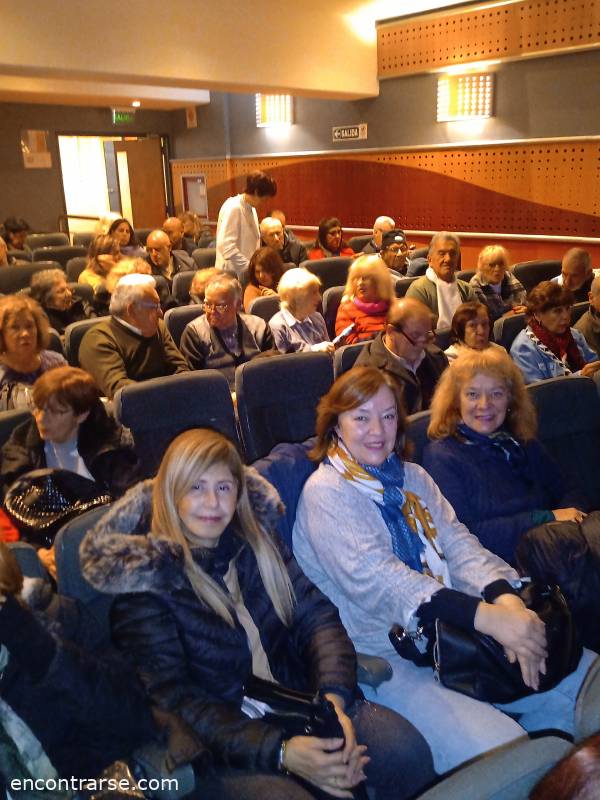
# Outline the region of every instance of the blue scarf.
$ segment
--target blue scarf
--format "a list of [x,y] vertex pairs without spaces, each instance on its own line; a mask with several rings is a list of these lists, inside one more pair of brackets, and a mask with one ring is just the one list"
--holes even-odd
[[524,477],[529,477],[528,462],[527,454],[522,444],[509,433],[501,429],[489,435],[481,434],[475,431],[464,423],[460,422],[456,428],[464,439],[466,444],[480,447],[508,462],[512,468]]

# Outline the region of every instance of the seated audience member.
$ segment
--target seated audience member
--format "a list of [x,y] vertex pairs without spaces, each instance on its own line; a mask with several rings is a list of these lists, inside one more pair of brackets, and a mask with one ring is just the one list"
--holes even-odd
[[272,317],[269,323],[276,347],[282,353],[302,352],[306,351],[319,352],[333,352],[334,346],[329,337],[323,316],[317,310],[321,300],[319,278],[304,268],[294,268],[285,272],[279,283],[278,292],[281,299],[281,310]]
[[231,274],[220,274],[205,286],[205,315],[193,320],[186,326],[181,339],[181,349],[192,369],[212,368],[222,371],[233,390],[235,370],[238,365],[249,361],[261,353],[274,347],[273,338],[268,324],[262,318],[249,314],[241,313],[241,300],[242,290],[239,281]]
[[344,293],[336,316],[335,331],[337,336],[350,325],[354,325],[353,330],[347,334],[345,341],[350,344],[374,338],[378,332],[385,328],[387,312],[393,296],[394,281],[389,271],[378,256],[360,256],[350,267]]
[[560,275],[556,276],[552,281],[570,290],[573,295],[573,302],[587,302],[592,280],[600,274],[600,270],[593,270],[590,253],[581,248],[575,247],[567,251],[563,257]]
[[367,343],[356,360],[356,366],[372,366],[391,374],[402,387],[404,408],[408,415],[428,408],[436,385],[441,375],[448,365],[448,360],[442,351],[433,344],[434,337],[432,326],[433,317],[431,311],[420,301],[405,297],[394,301],[390,305],[385,328],[372,341]]
[[116,218],[110,225],[108,229],[108,235],[113,236],[119,243],[121,255],[128,258],[145,258],[147,254],[145,249],[139,244],[134,230],[128,220],[123,218]]
[[296,239],[291,239],[286,232],[281,222],[273,217],[266,217],[261,221],[260,226],[261,239],[263,244],[277,251],[284,263],[293,263],[297,265],[308,259],[306,247]]
[[389,269],[391,274],[395,277],[400,278],[406,275],[409,249],[404,232],[399,229],[393,229],[383,233],[379,253],[381,258]]
[[520,576],[505,562],[483,547],[457,519],[452,508],[431,478],[420,466],[403,460],[405,424],[399,387],[387,372],[361,366],[340,376],[319,403],[317,414],[317,441],[310,455],[320,464],[304,484],[293,530],[294,554],[305,573],[339,609],[342,623],[359,652],[386,657],[393,669],[392,677],[375,689],[363,685],[365,696],[396,710],[420,730],[431,748],[437,773],[444,773],[463,762],[525,735],[525,731],[552,728],[572,733],[575,723],[575,700],[596,654],[585,649],[577,669],[551,690],[497,707],[443,687],[431,668],[419,667],[396,652],[387,635],[395,623],[411,631],[440,619],[464,629],[484,632],[505,647],[511,660],[519,662],[524,682],[534,690],[539,687],[539,675],[545,671],[546,633],[542,620],[513,592]]
[[9,255],[8,248],[5,240],[0,235],[0,268],[8,266],[15,262],[15,258],[11,255]]
[[499,349],[505,352],[501,346],[490,341],[490,320],[488,306],[478,301],[470,301],[459,306],[453,316],[451,330],[451,345],[445,350],[445,354],[449,361],[454,360],[459,354],[473,350]]
[[511,347],[510,352],[513,359],[522,371],[526,384],[558,376],[575,374],[592,377],[600,367],[600,361],[596,352],[591,349],[580,331],[570,327],[571,311],[573,304],[573,295],[570,290],[552,281],[544,281],[537,285],[529,294],[527,299],[528,319],[528,326],[518,334]]
[[178,217],[168,217],[163,223],[162,230],[168,235],[170,242],[172,251],[183,251],[191,256],[196,247],[195,241],[191,238],[185,236],[183,223]]
[[[364,700],[357,684],[355,651],[332,603],[308,581],[275,532],[281,504],[274,487],[244,465],[233,444],[220,434],[203,428],[183,432],[169,446],[155,479],[136,485],[85,537],[80,554],[85,578],[97,589],[115,596],[111,617],[113,640],[136,668],[153,705],[168,709],[192,728],[214,753],[214,770],[197,778],[197,797],[231,800],[267,797],[271,800],[309,800],[326,796],[352,797],[351,789],[364,781],[381,800],[402,800],[416,795],[434,776],[430,753],[420,733],[398,715]],[[282,716],[245,715],[244,693],[251,696],[251,675],[331,700],[346,740],[299,736]]]
[[583,334],[588,345],[600,356],[600,276],[593,280],[589,294],[589,310],[582,315],[575,325],[575,328]]
[[276,295],[279,281],[284,271],[284,265],[278,252],[269,246],[258,248],[250,259],[248,267],[248,284],[244,292],[243,301],[244,310],[248,311],[253,300],[259,297]]
[[429,307],[437,318],[436,330],[439,334],[450,329],[453,315],[460,304],[477,298],[473,289],[467,282],[457,279],[454,274],[458,268],[460,255],[460,239],[453,233],[442,231],[434,235],[429,246],[428,261],[429,265],[425,274],[413,282],[407,292],[407,296],[419,300]]
[[275,219],[281,222],[284,232],[287,238],[291,240],[296,240],[297,238],[291,228],[287,226],[287,222],[286,217],[284,213],[281,209],[273,209],[270,214],[270,217]]
[[190,285],[189,296],[190,294],[190,305],[197,305],[204,309],[205,291],[207,283],[219,274],[219,270],[214,267],[210,267],[197,270]]
[[151,269],[146,259],[137,257],[138,258],[124,258],[119,261],[111,268],[106,277],[104,284],[95,290],[93,296],[91,306],[94,315],[99,316],[107,316],[110,312],[109,308],[111,296],[119,280],[126,275],[133,274],[140,274],[151,275]]
[[0,298],[0,410],[28,407],[30,388],[40,375],[50,369],[67,364],[65,358],[59,353],[46,349],[49,342],[49,327],[48,318],[38,303],[29,297],[22,295],[9,295]]
[[508,260],[508,253],[504,247],[493,245],[484,248],[478,256],[477,273],[470,279],[470,284],[479,300],[487,305],[490,315],[491,323],[507,313],[523,313],[526,309],[526,290],[509,269]]
[[183,224],[184,228],[184,237],[192,241],[196,248],[203,247],[215,247],[216,243],[210,240],[214,239],[209,227],[195,212],[186,211],[179,215],[179,218]]
[[196,266],[192,258],[183,250],[173,251],[171,247],[169,236],[163,230],[154,230],[148,236],[146,241],[147,259],[153,275],[162,276],[167,282],[170,288],[174,275],[182,271],[195,270]]
[[45,312],[48,318],[50,326],[62,335],[69,324],[85,319],[88,315],[85,310],[83,300],[73,298],[73,293],[66,280],[65,272],[61,269],[49,269],[33,274],[31,281],[31,297],[38,302]]
[[148,275],[130,274],[122,278],[115,287],[110,302],[110,320],[101,321],[86,333],[81,343],[79,357],[80,365],[93,376],[102,394],[111,399],[118,389],[124,386],[149,379],[188,371],[189,367],[176,346],[163,321],[159,298],[153,277]]
[[26,244],[26,238],[30,231],[30,226],[23,218],[13,217],[9,217],[4,222],[4,238],[9,251],[14,250],[30,250]]
[[600,796],[600,733],[582,741],[541,778],[529,795],[529,800],[593,800]]
[[364,254],[372,254],[380,252],[382,245],[382,238],[384,234],[395,229],[395,222],[390,216],[380,216],[376,218],[373,227],[373,235],[370,241],[363,247],[362,252]]
[[65,366],[45,372],[35,383],[32,390],[33,418],[16,427],[0,451],[0,478],[5,491],[13,482],[30,471],[48,467],[67,470],[95,481],[116,499],[139,480],[139,467],[137,457],[123,434],[123,429],[106,412],[93,377],[81,369]]
[[519,370],[504,350],[487,350],[463,353],[441,377],[433,398],[428,435],[433,441],[425,447],[423,464],[459,518],[484,546],[507,561],[514,563],[517,544],[526,531],[544,522],[555,520],[583,520],[582,503],[577,491],[565,478],[551,457],[535,437],[537,424],[536,413]]
[[309,259],[313,260],[331,257],[343,256],[354,257],[354,252],[343,239],[343,233],[340,220],[336,218],[323,218],[319,223],[317,237],[312,249],[309,252]]
[[88,253],[88,260],[85,268],[79,275],[78,282],[90,285],[96,291],[103,288],[105,284],[106,277],[110,271],[120,259],[120,247],[117,239],[107,234],[101,234],[94,239],[90,245]]

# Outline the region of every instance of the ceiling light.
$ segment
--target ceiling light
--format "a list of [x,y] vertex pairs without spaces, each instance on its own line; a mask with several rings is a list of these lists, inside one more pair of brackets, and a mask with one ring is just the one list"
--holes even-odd
[[138,100],[134,100],[131,104],[134,108],[138,108],[141,106],[141,102]]

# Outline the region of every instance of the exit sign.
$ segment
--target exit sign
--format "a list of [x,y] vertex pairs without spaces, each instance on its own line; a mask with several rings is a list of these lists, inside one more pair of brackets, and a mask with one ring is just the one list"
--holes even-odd
[[127,109],[122,109],[112,108],[112,119],[113,125],[125,125],[132,124],[135,119],[135,110]]
[[339,126],[332,128],[332,138],[333,142],[367,139],[367,123],[361,123],[357,125]]

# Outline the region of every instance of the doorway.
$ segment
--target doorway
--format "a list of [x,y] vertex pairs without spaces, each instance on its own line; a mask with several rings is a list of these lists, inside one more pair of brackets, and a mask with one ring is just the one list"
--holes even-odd
[[69,217],[70,232],[89,231],[95,224],[92,220],[78,219],[76,217],[100,217],[112,212],[129,220],[134,228],[147,228],[160,227],[167,213],[167,203],[168,191],[166,165],[166,142],[164,137],[154,136],[138,137],[102,136],[58,135],[58,142],[66,212]]

